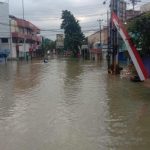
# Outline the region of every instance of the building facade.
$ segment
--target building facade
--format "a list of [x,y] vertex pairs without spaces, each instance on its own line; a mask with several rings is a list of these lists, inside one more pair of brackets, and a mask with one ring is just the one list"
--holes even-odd
[[2,2],[0,2],[0,62],[5,60],[6,62],[7,58],[14,59],[28,59],[34,55],[36,51],[39,47],[41,45],[42,39],[38,34],[40,34],[40,29],[34,25],[30,22],[13,16],[9,16],[9,7],[8,3]]
[[6,61],[6,59],[10,53],[10,33],[9,18],[9,10],[8,3],[2,2],[0,2],[0,62]]
[[64,48],[64,35],[62,34],[56,34],[56,48],[57,48],[59,49]]
[[132,19],[133,18],[141,14],[141,11],[135,10],[126,10],[126,20]]
[[[108,29],[109,28],[105,27],[101,30],[101,33],[100,31],[96,32],[93,34],[89,36],[88,37],[88,44],[90,51],[90,58],[94,60],[100,60],[102,57],[102,51],[106,51],[105,47],[106,49],[108,42]],[[101,37],[101,44],[100,41],[100,35]]]
[[88,37],[88,44],[91,49],[94,45],[94,43],[100,42],[100,33],[101,35],[101,39],[102,45],[107,45],[108,37],[108,31],[107,27],[105,27],[101,30],[101,34],[100,31],[95,32],[95,33],[89,36]]
[[9,56],[10,58],[15,59],[29,59],[34,55],[35,55],[36,50],[38,49],[41,44],[42,40],[41,36],[37,35],[40,34],[40,29],[38,28],[30,22],[19,18],[13,17],[15,16],[10,16],[11,28],[11,38],[12,36],[11,45],[11,52]]

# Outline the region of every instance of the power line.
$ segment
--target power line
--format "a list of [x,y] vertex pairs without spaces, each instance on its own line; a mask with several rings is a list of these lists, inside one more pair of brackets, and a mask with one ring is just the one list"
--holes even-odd
[[[48,17],[50,16],[44,17],[34,16],[27,17],[29,16],[27,16],[25,17],[30,19],[28,20],[32,19],[32,21],[38,21],[47,20],[45,21],[51,20],[49,21],[54,20],[63,20],[59,17]],[[76,16],[76,18],[85,17],[83,18],[88,18],[96,16],[97,17],[107,15],[106,11],[105,13],[101,13],[89,14]],[[79,20],[80,20],[80,19],[79,18]]]
[[[41,32],[53,32],[58,33],[63,32],[63,29],[40,29]],[[82,32],[96,31],[100,30],[97,28],[95,28],[91,29],[93,28],[89,29],[83,29]],[[1,25],[8,26],[19,27],[16,25],[12,25],[5,23],[0,22]],[[6,33],[5,31],[4,33]],[[1,31],[1,33],[2,33],[2,32]]]

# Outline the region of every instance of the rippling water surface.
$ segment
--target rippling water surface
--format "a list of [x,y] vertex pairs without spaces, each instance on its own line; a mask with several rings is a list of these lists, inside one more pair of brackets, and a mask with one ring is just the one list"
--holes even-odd
[[98,63],[87,61],[82,61],[62,59],[52,59],[46,64],[40,61],[35,61],[27,63],[10,62],[6,65],[2,64],[0,66],[0,150],[110,150],[150,150],[150,89],[143,83],[133,83],[115,76],[108,76],[105,63]]

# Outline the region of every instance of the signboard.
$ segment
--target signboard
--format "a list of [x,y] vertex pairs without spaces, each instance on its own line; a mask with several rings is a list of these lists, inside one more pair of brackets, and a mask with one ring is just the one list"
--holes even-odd
[[57,34],[56,37],[56,48],[63,48],[64,46],[64,35],[62,34]]

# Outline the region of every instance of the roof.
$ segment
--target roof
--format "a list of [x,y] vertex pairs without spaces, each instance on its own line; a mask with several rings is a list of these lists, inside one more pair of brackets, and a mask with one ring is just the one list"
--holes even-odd
[[135,19],[139,17],[148,13],[150,13],[150,11],[145,12],[141,13],[140,14],[126,20],[129,21],[130,21]]
[[21,19],[11,15],[8,17],[11,18],[11,19],[16,21],[18,26],[28,28],[35,31],[39,32],[41,30],[39,28],[30,22],[26,20]]
[[[100,32],[100,31],[95,31],[97,32],[95,32],[92,34],[87,37],[89,37],[94,35]],[[104,26],[102,30],[100,30],[102,31],[107,30],[107,26]]]

